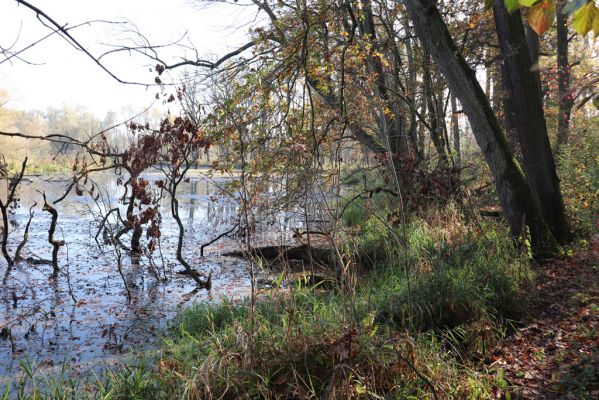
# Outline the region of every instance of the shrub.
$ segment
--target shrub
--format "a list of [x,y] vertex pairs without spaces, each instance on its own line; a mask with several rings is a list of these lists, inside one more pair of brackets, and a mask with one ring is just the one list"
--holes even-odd
[[[581,135],[573,131],[573,136],[570,144],[561,147],[557,160],[559,173],[561,181],[561,187],[567,212],[574,232],[577,236],[585,238],[595,232],[595,224],[599,216],[599,136],[585,132]],[[599,125],[599,119],[595,119],[595,130]]]

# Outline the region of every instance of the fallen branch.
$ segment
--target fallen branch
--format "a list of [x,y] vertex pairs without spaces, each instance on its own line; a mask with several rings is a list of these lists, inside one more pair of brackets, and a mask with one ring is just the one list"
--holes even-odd
[[306,243],[298,246],[267,246],[250,248],[249,251],[245,251],[237,250],[223,253],[224,256],[247,258],[250,257],[256,257],[268,260],[296,260],[308,262],[312,260],[324,265],[332,265],[334,259],[331,251],[327,248],[310,246]]
[[239,223],[237,223],[229,230],[221,234],[209,242],[202,245],[201,244],[200,251],[200,256],[204,257],[204,248],[211,245],[219,240],[225,236],[229,235],[230,234],[236,229],[239,227]]

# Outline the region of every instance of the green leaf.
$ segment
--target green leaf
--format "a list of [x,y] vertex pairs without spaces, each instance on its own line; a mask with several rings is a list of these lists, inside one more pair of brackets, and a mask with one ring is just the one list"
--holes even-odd
[[522,6],[527,7],[531,7],[540,0],[518,0],[519,5]]
[[505,5],[509,13],[510,12],[511,13],[516,10],[519,9],[520,5],[518,0],[504,0]]
[[[518,9],[522,6],[529,7],[540,0],[504,0],[504,3],[507,9],[510,13]],[[485,10],[490,9],[494,4],[496,0],[485,0]]]
[[594,1],[591,1],[577,11],[574,15],[572,22],[573,29],[582,36],[584,36],[593,29],[594,21],[598,15],[599,11],[595,5]]

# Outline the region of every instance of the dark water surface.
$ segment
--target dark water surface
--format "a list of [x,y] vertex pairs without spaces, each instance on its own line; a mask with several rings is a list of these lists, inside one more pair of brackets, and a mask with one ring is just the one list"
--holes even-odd
[[[154,254],[154,267],[145,255],[134,261],[123,252],[124,274],[132,293],[132,301],[128,301],[123,281],[117,269],[115,256],[111,246],[100,248],[94,240],[97,226],[88,209],[97,207],[90,197],[71,195],[56,207],[59,213],[57,238],[66,242],[60,253],[60,263],[64,273],[56,280],[51,278],[51,266],[20,262],[0,285],[0,330],[4,329],[5,336],[0,338],[0,388],[8,379],[17,378],[21,372],[20,361],[33,362],[43,370],[52,371],[66,362],[71,370],[80,371],[125,362],[122,354],[127,350],[151,351],[157,347],[165,327],[181,308],[199,302],[217,302],[224,297],[237,301],[248,294],[250,284],[245,261],[218,256],[223,249],[238,246],[233,239],[224,239],[206,249],[206,257],[199,257],[199,246],[229,229],[236,220],[237,203],[220,189],[228,182],[226,178],[207,178],[198,174],[179,186],[180,213],[186,230],[184,253],[187,260],[201,273],[212,272],[213,289],[209,292],[204,291],[194,292],[195,286],[192,280],[176,272],[183,269],[175,260],[177,227],[169,212],[167,198],[160,204],[163,218],[161,247],[164,263],[158,251]],[[49,199],[57,199],[68,184],[67,179],[30,177],[19,189],[21,205],[10,218],[15,224],[10,243],[12,255],[21,238],[31,204],[38,202],[23,257],[35,256],[50,259],[52,247],[47,241],[50,214],[41,210],[42,198],[40,191],[45,191]],[[260,232],[264,241],[279,242],[289,234],[290,227],[302,225],[290,212],[278,216]],[[98,185],[106,190],[106,209],[117,206],[119,193],[123,190],[109,174],[98,178]],[[7,265],[3,257],[0,261],[0,277],[4,276]],[[5,186],[0,195],[5,196]],[[150,180],[159,176],[147,176]]]

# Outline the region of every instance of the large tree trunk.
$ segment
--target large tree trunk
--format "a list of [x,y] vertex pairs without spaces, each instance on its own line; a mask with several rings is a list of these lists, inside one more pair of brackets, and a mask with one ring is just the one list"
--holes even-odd
[[558,121],[557,140],[558,146],[568,143],[569,137],[569,127],[572,107],[573,105],[573,97],[570,88],[570,81],[571,71],[570,69],[568,49],[569,45],[568,36],[567,15],[563,13],[563,8],[567,1],[562,0],[558,2],[557,22],[557,53],[558,87],[558,96],[559,108]]
[[540,40],[539,36],[531,27],[527,25],[526,28],[526,36],[527,46],[531,62],[531,66],[529,70],[536,81],[536,85],[538,89],[540,98],[542,99],[542,88],[540,76]]
[[544,117],[540,83],[531,60],[531,53],[536,53],[534,41],[532,45],[526,46],[526,36],[520,12],[516,11],[510,14],[502,1],[496,1],[493,8],[497,33],[503,57],[506,74],[504,84],[510,95],[516,132],[520,146],[527,179],[543,218],[556,239],[562,244],[568,243],[570,239],[570,232],[555,166]]
[[469,67],[450,34],[434,0],[403,0],[420,40],[429,51],[447,80],[451,90],[459,100],[470,122],[477,142],[493,175],[500,202],[513,235],[523,234],[523,222],[530,231],[534,256],[543,257],[556,249],[552,236],[540,215],[533,196],[522,171],[515,160],[488,100],[476,77],[475,72]]
[[504,130],[509,144],[512,151],[520,163],[522,160],[520,146],[517,137],[515,124],[514,107],[512,100],[510,91],[506,87],[504,83],[507,79],[507,74],[505,66],[502,62],[501,66],[502,86],[501,90],[502,94],[503,118],[504,126]]

